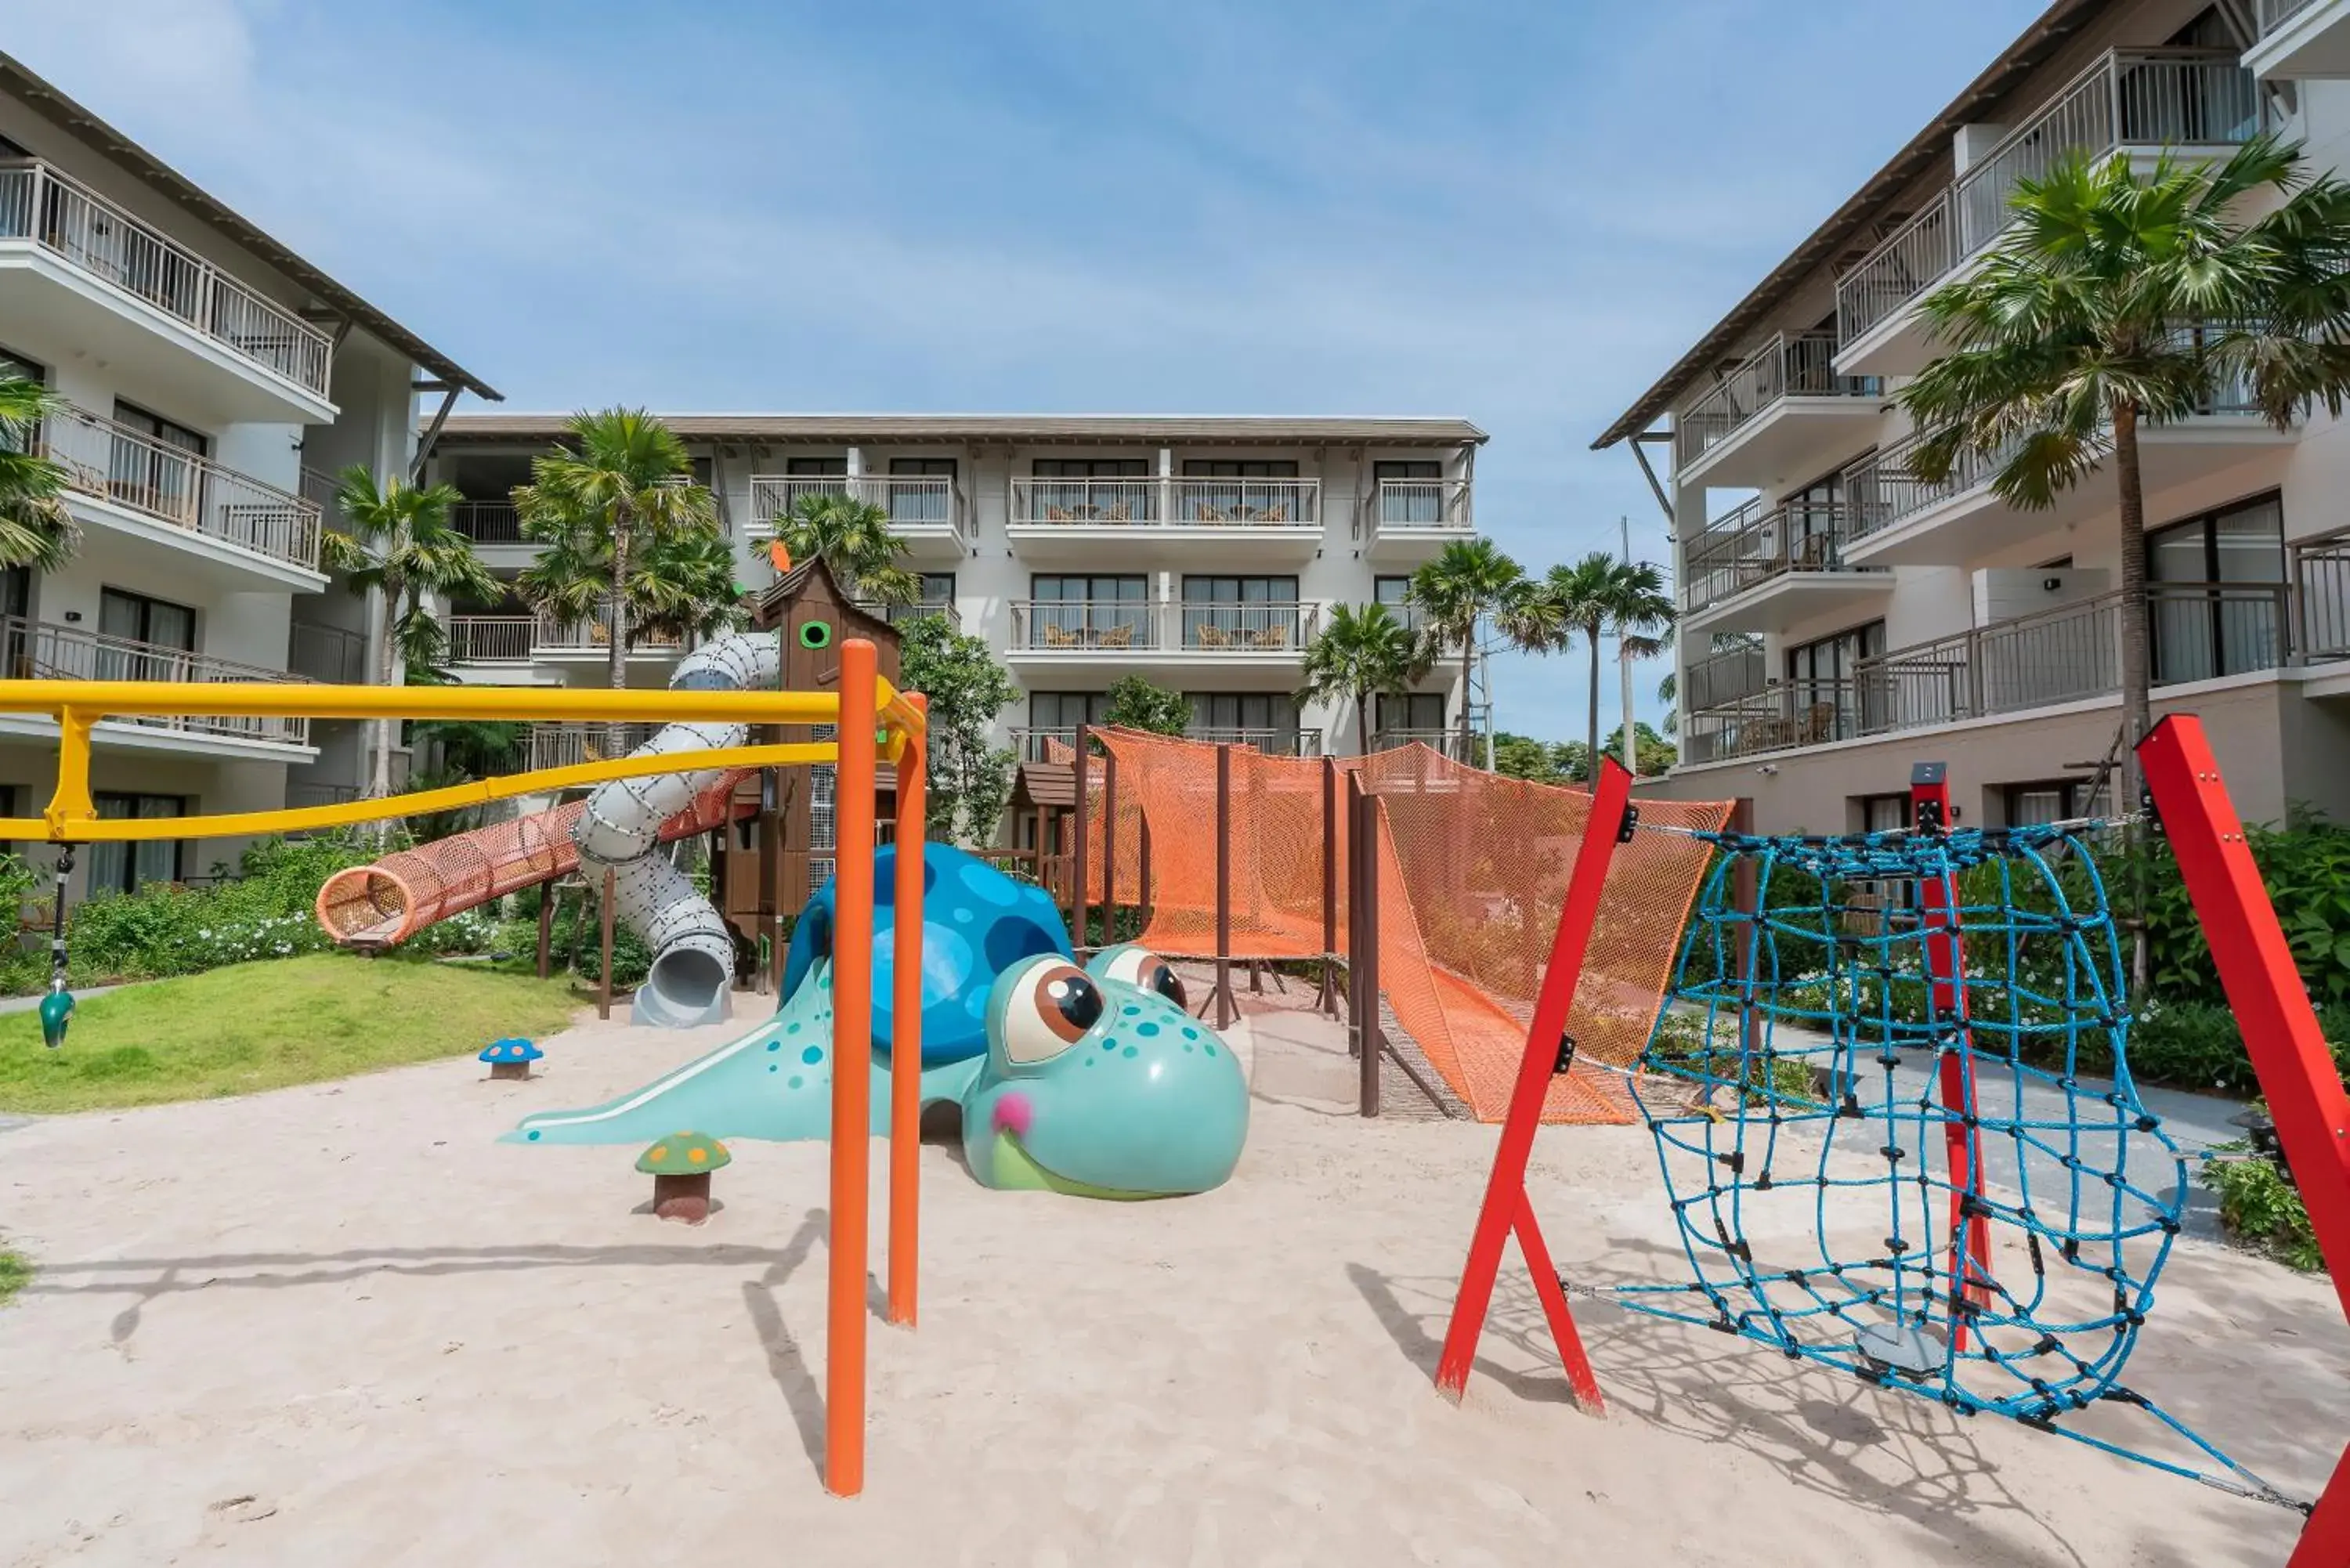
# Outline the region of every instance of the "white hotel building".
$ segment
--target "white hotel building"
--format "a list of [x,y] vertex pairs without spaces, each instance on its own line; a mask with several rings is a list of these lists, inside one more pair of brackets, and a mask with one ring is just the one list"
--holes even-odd
[[[774,579],[765,554],[773,517],[804,493],[852,493],[885,508],[923,581],[923,602],[897,614],[946,613],[962,631],[985,638],[1024,691],[1002,721],[1002,740],[1025,752],[1101,717],[1107,688],[1132,673],[1191,696],[1198,737],[1251,742],[1272,753],[1352,752],[1362,742],[1350,705],[1297,704],[1302,657],[1333,604],[1400,603],[1409,573],[1473,528],[1473,461],[1484,433],[1460,420],[1209,417],[689,414],[664,416],[694,454],[696,479],[712,488],[748,587]],[[472,412],[451,417],[433,445],[431,472],[468,496],[459,518],[492,569],[508,579],[532,560],[508,495],[563,431],[564,416]],[[481,683],[601,684],[608,662],[605,628],[554,625],[515,600],[458,607],[451,618],[455,674]],[[1370,743],[1443,742],[1464,724],[1457,660],[1445,660],[1415,692],[1379,702]],[[534,742],[540,763],[577,760],[595,734],[544,726]],[[641,644],[631,650],[634,680],[663,683],[681,649]]]
[[[46,422],[38,445],[66,469],[81,545],[60,570],[0,572],[0,643],[9,677],[209,681],[368,679],[369,607],[321,568],[320,542],[335,472],[353,462],[404,476],[415,455],[421,400],[442,408],[462,389],[495,399],[487,386],[10,58],[0,54],[0,359],[10,373],[42,380],[70,406]],[[359,722],[192,720],[103,722],[97,727],[91,781],[101,813],[161,817],[264,809],[353,796],[367,777]],[[203,876],[238,844],[97,846],[82,854],[75,890]],[[0,715],[0,813],[36,815],[54,786],[58,734],[54,722]]]
[[[2350,161],[2350,0],[2061,0],[1763,280],[1597,440],[1666,452],[1683,628],[1679,640],[1680,765],[1659,790],[1679,797],[1752,797],[1762,831],[1842,832],[1899,823],[1913,760],[1945,760],[1963,821],[1996,826],[2084,811],[2118,735],[2119,510],[2109,466],[2039,514],[1995,500],[1980,466],[1928,485],[1908,466],[1910,432],[1889,395],[1929,358],[1918,298],[1977,262],[1999,234],[2014,184],[2071,151],[2221,157],[2262,126],[2303,143],[2320,170]],[[2156,711],[2200,714],[2247,819],[2281,820],[2299,802],[2350,821],[2350,440],[2323,411],[2282,433],[2223,396],[2200,415],[2147,432],[2144,450]]]

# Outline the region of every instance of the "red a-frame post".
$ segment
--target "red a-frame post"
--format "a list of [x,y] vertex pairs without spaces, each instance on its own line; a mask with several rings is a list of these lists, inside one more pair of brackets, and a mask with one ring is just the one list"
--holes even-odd
[[[2172,849],[2274,1122],[2280,1147],[2293,1174],[2346,1315],[2350,1315],[2350,1103],[2198,718],[2175,713],[2163,719],[2137,747],[2137,753],[2160,829]],[[2288,1568],[2338,1568],[2350,1562],[2350,1451],[2345,1452],[2303,1533]]]
[[1505,1237],[1513,1231],[1547,1318],[1570,1386],[1584,1407],[1596,1414],[1604,1402],[1525,1190],[1524,1176],[1550,1083],[1568,1059],[1566,1024],[1613,850],[1630,826],[1630,774],[1612,758],[1601,763],[1589,817],[1577,851],[1545,975],[1534,1010],[1524,1053],[1441,1353],[1436,1380],[1440,1391],[1457,1401],[1464,1391],[1495,1285]]
[[[1953,1346],[1963,1352],[1969,1339],[1969,1303],[1987,1303],[1991,1238],[1988,1214],[1970,1211],[1980,1196],[1981,1163],[1980,1135],[1973,1127],[1974,1102],[1971,1043],[1965,1033],[1967,1009],[1962,941],[1951,877],[1940,876],[1919,878],[1920,919],[1933,1006],[1938,1016],[1957,1019],[1961,1034],[1957,1049],[1942,1053],[1939,1069],[1939,1092],[1948,1116],[1945,1128],[1951,1208],[1948,1267],[1952,1309],[1951,1336]],[[1946,763],[1919,763],[1912,765],[1911,825],[1918,832],[1948,833],[1953,822]]]

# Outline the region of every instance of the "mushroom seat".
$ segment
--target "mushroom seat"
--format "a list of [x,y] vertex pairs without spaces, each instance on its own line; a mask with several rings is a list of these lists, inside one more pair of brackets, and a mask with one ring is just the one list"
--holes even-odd
[[479,1054],[477,1060],[489,1066],[491,1078],[519,1080],[530,1077],[530,1064],[543,1058],[544,1053],[530,1040],[518,1037],[507,1037],[494,1042]]
[[638,1170],[654,1176],[653,1212],[660,1219],[700,1225],[710,1214],[710,1173],[731,1162],[732,1156],[721,1141],[690,1130],[676,1133],[650,1147],[635,1164]]

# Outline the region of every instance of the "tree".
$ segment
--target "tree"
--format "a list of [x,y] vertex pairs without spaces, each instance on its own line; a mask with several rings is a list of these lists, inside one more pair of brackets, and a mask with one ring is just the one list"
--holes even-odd
[[1652,657],[1662,644],[1652,633],[1670,624],[1672,607],[1659,569],[1648,563],[1623,563],[1606,552],[1592,552],[1573,565],[1555,565],[1542,578],[1528,583],[1513,595],[1501,618],[1505,634],[1528,650],[1544,652],[1563,650],[1579,632],[1586,640],[1590,659],[1586,757],[1600,751],[1601,641],[1612,629],[1618,638],[1620,657]]
[[65,468],[36,451],[43,421],[66,404],[36,380],[0,376],[0,567],[30,566],[51,571],[64,565],[78,545],[78,533],[61,497],[69,478]]
[[1421,612],[1427,635],[1440,647],[1458,647],[1461,662],[1461,683],[1464,721],[1460,740],[1461,761],[1471,761],[1471,741],[1466,722],[1468,691],[1480,621],[1503,608],[1525,576],[1519,565],[1486,537],[1449,542],[1435,559],[1420,566],[1409,581],[1406,599]]
[[889,514],[883,507],[843,493],[804,493],[772,520],[775,534],[795,563],[821,558],[850,596],[887,605],[912,604],[920,597],[920,578],[899,564],[908,548],[891,528]]
[[[348,531],[328,530],[322,537],[323,553],[330,566],[346,574],[348,589],[357,595],[375,594],[376,683],[393,685],[395,670],[421,638],[428,646],[440,625],[432,618],[426,599],[467,595],[492,598],[502,587],[474,554],[470,540],[450,524],[451,511],[461,496],[447,484],[419,488],[391,474],[380,484],[365,464],[352,464],[338,476],[337,504]],[[396,721],[378,720],[369,792],[379,799],[389,795]]]
[[1188,696],[1156,685],[1141,675],[1128,675],[1117,681],[1107,691],[1103,723],[1178,737],[1188,732],[1193,713]]
[[[1638,775],[1656,776],[1668,771],[1678,763],[1678,746],[1645,722],[1636,722],[1634,725],[1634,744]],[[1623,729],[1620,725],[1606,739],[1604,754],[1622,755]]]
[[2321,401],[2337,417],[2350,393],[2350,347],[2340,340],[2350,316],[2350,186],[2331,176],[2308,179],[2300,150],[2262,134],[2221,163],[2184,164],[2166,153],[2142,173],[2124,153],[2098,164],[2076,154],[2014,190],[2011,229],[1976,269],[1928,295],[1920,306],[1943,352],[1896,397],[1923,435],[1911,463],[1921,480],[1939,484],[1967,457],[1992,467],[1991,492],[2017,510],[2042,510],[2112,459],[2120,514],[2124,799],[2137,798],[2135,745],[2150,725],[2150,667],[2141,431],[2243,397],[2280,431]]
[[1300,702],[1353,700],[1357,711],[1361,753],[1368,753],[1373,737],[1373,701],[1378,695],[1403,695],[1431,668],[1432,657],[1427,646],[1382,604],[1335,606],[1326,626],[1307,648],[1303,661],[1304,686],[1297,697]]
[[636,554],[625,594],[636,628],[646,634],[681,641],[705,639],[739,628],[744,623],[743,591],[735,577],[735,558],[730,543],[714,526],[664,535]]
[[973,846],[992,841],[1010,800],[1015,753],[989,744],[995,718],[1021,694],[983,639],[959,633],[941,617],[922,617],[900,626],[900,685],[928,698],[927,823],[931,831],[952,842]]
[[1493,736],[1493,772],[1502,775],[1542,784],[1560,784],[1567,780],[1556,748],[1549,743],[1522,735],[1503,732]]
[[646,564],[638,556],[651,556],[682,535],[717,535],[716,509],[710,490],[691,482],[691,461],[683,442],[660,421],[639,409],[616,408],[598,412],[577,412],[567,423],[571,442],[532,460],[532,483],[512,492],[523,536],[541,547],[540,558],[515,579],[525,600],[569,624],[582,624],[608,610],[608,681],[615,691],[626,686],[626,659],[645,611]]

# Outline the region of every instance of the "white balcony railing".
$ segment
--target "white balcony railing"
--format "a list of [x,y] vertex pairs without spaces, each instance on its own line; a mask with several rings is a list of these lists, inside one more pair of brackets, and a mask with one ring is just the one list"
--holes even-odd
[[1372,534],[1384,530],[1451,529],[1465,533],[1472,529],[1471,486],[1468,481],[1453,479],[1388,479],[1376,481],[1371,505]]
[[70,486],[158,521],[315,572],[319,566],[321,518],[318,504],[238,472],[147,434],[73,407],[43,420],[38,449],[67,470]]
[[475,544],[504,545],[524,544],[516,506],[509,500],[462,500],[451,511],[451,525],[454,530]]
[[451,661],[455,664],[526,664],[531,661],[536,618],[525,616],[455,616],[447,621]]
[[1179,602],[1137,599],[1103,601],[1016,601],[1012,605],[1013,650],[1094,653],[1108,657],[1144,652],[1193,655],[1297,653],[1318,631],[1319,604],[1295,602]]
[[[601,654],[608,650],[612,639],[614,618],[608,607],[588,620],[571,623],[544,613],[534,619],[533,652],[568,652],[591,651]],[[650,632],[639,628],[630,639],[630,653],[663,654],[682,649],[682,640],[673,634]]]
[[945,532],[962,541],[966,533],[965,512],[953,477],[942,475],[754,475],[751,480],[751,535],[762,539],[773,535],[775,517],[789,511],[805,496],[849,496],[884,510],[894,531]]
[[[626,723],[622,724],[543,722],[531,726],[528,764],[534,770],[575,765],[628,755],[650,741],[661,726],[650,723]],[[617,751],[612,732],[616,728],[620,732]]]
[[1481,737],[1470,729],[1454,728],[1381,728],[1374,732],[1369,749],[1374,752],[1392,750],[1417,743],[1426,745],[1445,755],[1457,758],[1468,754],[1482,755],[1475,745]]
[[1832,367],[1838,342],[1834,333],[1778,334],[1674,418],[1676,461],[1686,468],[1785,397],[1874,399],[1881,394],[1881,384],[1874,378],[1839,376]]
[[[1267,755],[1316,757],[1323,753],[1323,731],[1304,726],[1227,727],[1195,725],[1186,729],[1183,739],[1207,744],[1226,743],[1250,746]],[[1062,758],[1076,746],[1076,726],[1033,726],[1016,728],[1012,732],[1018,757],[1024,762],[1048,762]]]
[[0,240],[30,241],[107,284],[162,310],[256,367],[320,398],[328,394],[333,342],[328,334],[231,277],[219,268],[46,163],[28,161],[0,161]]
[[1014,525],[1118,525],[1207,528],[1317,530],[1321,524],[1319,480],[1295,479],[1134,477],[1108,479],[1016,478],[1010,483],[1008,520]]
[[2009,224],[2011,197],[2022,181],[2042,178],[2068,155],[2101,157],[2122,149],[2240,145],[2262,128],[2258,86],[2232,52],[2221,50],[2114,50],[2091,65],[2043,107],[1970,166],[1958,180],[1838,281],[1837,335],[1847,345],[1891,317],[1991,243]]
[[933,617],[943,618],[952,628],[959,631],[962,628],[959,607],[952,600],[921,599],[903,604],[888,605],[864,600],[857,601],[858,608],[894,626],[901,626],[914,620]]
[[[286,682],[290,671],[247,665],[178,649],[12,617],[0,619],[0,651],[9,678],[196,683]],[[307,718],[170,715],[166,716],[125,716],[110,721],[170,731],[293,746],[307,744]]]

